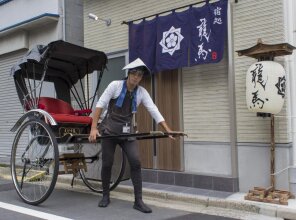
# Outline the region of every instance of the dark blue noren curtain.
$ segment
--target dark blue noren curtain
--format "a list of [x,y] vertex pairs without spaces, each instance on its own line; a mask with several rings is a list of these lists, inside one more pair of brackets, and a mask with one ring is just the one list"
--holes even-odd
[[189,16],[189,10],[185,10],[187,11],[177,13],[173,11],[170,15],[164,16],[159,16],[157,20],[157,31],[156,54],[156,71],[159,72],[163,70],[168,70],[188,66],[188,49],[190,33]]
[[171,15],[159,16],[149,21],[145,20],[137,24],[133,23],[129,23],[129,56],[130,62],[140,57],[153,73],[165,70],[175,69],[187,66],[191,66],[208,63],[218,63],[223,57],[224,45],[227,29],[227,12],[228,0],[221,0],[211,4],[207,1],[205,5],[201,7],[191,7],[187,10],[180,12],[172,11]]
[[190,66],[201,64],[210,63],[217,63],[223,58],[224,44],[227,28],[227,0],[219,0],[221,1],[210,4],[208,3],[204,6],[200,8],[191,8],[190,18],[191,24],[191,32],[190,55]]
[[156,19],[154,19],[149,21],[145,20],[137,24],[131,23],[129,25],[129,61],[131,62],[138,58],[142,59],[145,64],[147,65],[150,70],[154,72],[155,68],[155,56],[156,46],[155,48],[157,34],[156,36]]

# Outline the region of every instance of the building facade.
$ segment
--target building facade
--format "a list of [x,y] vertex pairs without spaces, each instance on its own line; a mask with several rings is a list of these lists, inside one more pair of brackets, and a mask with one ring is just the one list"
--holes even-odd
[[[261,1],[249,0],[228,1],[228,34],[225,46],[224,57],[220,63],[200,65],[162,72],[145,81],[145,85],[153,96],[156,103],[171,126],[175,129],[183,130],[189,135],[172,147],[170,142],[159,141],[141,144],[141,150],[143,166],[143,177],[146,181],[226,191],[247,191],[255,186],[261,186],[266,187],[270,185],[270,117],[257,117],[256,113],[248,112],[246,105],[246,72],[251,64],[257,61],[247,57],[239,57],[236,51],[248,48],[256,44],[259,37],[267,44],[288,43],[295,46],[295,22],[295,2],[290,0]],[[109,57],[109,66],[116,66],[115,62],[121,59],[121,64],[126,63],[128,59],[128,26],[121,21],[129,21],[152,15],[191,4],[196,4],[194,7],[200,7],[204,2],[196,5],[197,1],[189,0],[180,2],[176,0],[172,1],[165,0],[159,1],[137,1],[133,0],[123,1],[114,0],[104,1],[84,0],[84,32],[85,46],[106,52]],[[276,177],[276,188],[288,190],[295,192],[295,138],[295,106],[291,97],[295,96],[294,85],[295,54],[290,56],[280,57],[275,60],[283,65],[286,71],[288,79],[285,104],[281,112],[275,116],[276,166]],[[94,22],[88,19],[88,13],[93,13],[102,18],[111,18],[112,22],[111,26],[107,26],[102,23]],[[151,129],[150,122],[143,116],[139,116],[142,123],[149,124],[144,128]]]
[[[10,74],[10,69],[16,62],[20,58],[30,49],[37,44],[47,44],[52,41],[59,40],[64,40],[83,46],[83,22],[82,18],[83,14],[82,1],[76,0],[65,0],[61,1],[57,0],[48,1],[44,0],[21,1],[7,0],[2,0],[0,3],[0,13],[3,18],[0,21],[0,72],[1,80],[0,85],[1,113],[3,116],[0,120],[0,163],[9,163],[11,147],[15,133],[9,132],[12,127],[21,116],[23,112],[21,105],[16,92],[13,78]],[[46,92],[53,93],[52,88],[48,87]]]
[[[141,141],[140,146],[144,181],[233,192],[240,191],[245,192],[256,186],[268,187],[270,183],[270,117],[257,117],[256,113],[248,112],[246,104],[246,71],[256,60],[246,57],[239,57],[236,51],[248,48],[256,44],[259,37],[266,44],[288,43],[296,46],[296,26],[295,21],[296,3],[292,0],[261,0],[260,4],[255,0],[228,0],[228,30],[223,60],[216,64],[207,64],[161,72],[143,80],[143,85],[150,93],[169,125],[175,130],[182,130],[189,136],[176,141],[166,140],[155,140]],[[128,26],[121,21],[128,21],[156,14],[191,4],[198,8],[205,4],[190,0],[164,0],[160,1],[152,0],[128,0],[124,1],[116,0],[54,0],[50,1],[42,0],[21,1],[4,0],[0,2],[0,13],[2,18],[0,22],[0,81],[1,114],[6,116],[0,118],[0,163],[9,163],[11,146],[15,134],[9,131],[23,112],[16,93],[13,80],[10,74],[10,67],[35,44],[46,44],[52,41],[62,39],[69,42],[105,52],[109,56],[108,69],[103,77],[99,94],[111,80],[124,78],[125,74],[121,69],[128,61]],[[296,76],[295,78],[296,63],[295,54],[275,59],[284,66],[287,76],[287,87],[284,107],[279,114],[275,115],[276,167],[276,188],[296,192],[296,103],[293,99],[296,95]],[[146,131],[159,129],[145,111],[140,108],[138,115],[139,130]],[[90,12],[104,19],[111,18],[111,26],[106,25],[102,20],[94,21],[87,18]],[[98,78],[94,73],[92,83]]]

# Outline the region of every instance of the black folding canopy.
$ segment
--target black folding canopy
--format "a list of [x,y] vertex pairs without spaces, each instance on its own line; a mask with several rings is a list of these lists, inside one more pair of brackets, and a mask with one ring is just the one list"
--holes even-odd
[[[38,45],[28,52],[24,57],[19,60],[17,64],[13,66],[11,72],[14,76],[17,74],[21,74],[22,70],[29,67],[28,73],[30,78],[33,79],[34,75],[35,74],[35,78],[40,78],[43,73],[43,67],[41,72],[36,69],[44,66],[47,59],[50,58],[47,67],[46,78],[62,78],[67,79],[68,83],[75,84],[80,79],[84,77],[86,73],[91,73],[96,70],[101,71],[105,68],[107,61],[107,57],[104,52],[94,50],[75,45],[70,43],[59,40],[50,43],[46,46]],[[31,64],[35,64],[35,73],[33,71],[33,65]]]
[[[59,40],[52,42],[45,46],[43,45],[37,45],[18,61],[11,69],[11,73],[14,77],[19,97],[22,104],[24,104],[24,99],[32,99],[32,91],[35,88],[23,79],[32,79],[35,83],[35,80],[53,82],[57,93],[57,97],[70,103],[70,90],[78,81],[82,79],[88,74],[96,70],[101,72],[106,68],[107,60],[107,55],[103,52],[94,50],[75,45],[70,43]],[[77,100],[76,95],[72,93]],[[28,86],[32,87],[28,88]]]

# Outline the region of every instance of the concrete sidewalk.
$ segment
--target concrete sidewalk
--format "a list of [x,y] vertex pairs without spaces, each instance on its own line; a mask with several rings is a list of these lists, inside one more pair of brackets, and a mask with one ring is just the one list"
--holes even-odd
[[[243,200],[246,193],[233,193],[209,190],[195,188],[167,185],[143,182],[143,198],[147,204],[163,207],[178,209],[191,212],[197,212],[212,215],[216,215],[239,219],[258,220],[284,219],[289,220],[296,220],[296,199],[289,199],[289,206]],[[111,197],[124,200],[133,201],[133,188],[130,180],[121,182],[111,193]],[[79,179],[75,179],[73,188],[70,187],[71,176],[59,176],[57,187],[67,188],[69,190],[75,190],[83,191],[87,193],[91,193]]]
[[[296,199],[290,199],[288,206],[266,203],[257,202],[245,200],[244,197],[247,193],[233,193],[209,190],[186,187],[159,184],[147,183],[143,183],[143,191],[144,197],[150,200],[156,199],[161,200],[165,203],[170,204],[182,204],[182,206],[187,205],[187,211],[192,211],[198,208],[208,208],[208,211],[216,208],[223,209],[227,212],[231,210],[253,213],[255,217],[261,215],[261,220],[265,216],[281,218],[283,219],[296,220]],[[115,191],[120,192],[132,193],[132,186],[130,182],[126,183],[122,182]],[[241,217],[239,216],[223,215],[229,217]],[[207,212],[208,215],[212,213]]]
[[[191,212],[197,212],[206,214],[223,216],[237,219],[260,220],[279,220],[283,219],[292,220],[296,220],[296,199],[290,199],[288,206],[244,200],[245,193],[233,193],[209,190],[194,188],[143,182],[143,198],[147,204],[163,207],[178,209]],[[72,179],[72,175],[59,175],[56,188],[95,194],[86,187],[80,179],[75,178],[74,185],[72,188],[70,184]],[[133,189],[131,181],[123,181],[117,186],[115,190],[111,192],[111,198],[133,201]],[[10,181],[11,179],[9,169],[0,167],[0,177],[5,180]]]

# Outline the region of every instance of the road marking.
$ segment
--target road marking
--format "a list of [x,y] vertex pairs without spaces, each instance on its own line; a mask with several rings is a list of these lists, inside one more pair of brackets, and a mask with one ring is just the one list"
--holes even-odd
[[43,219],[50,220],[74,220],[72,219],[63,217],[47,213],[38,211],[31,209],[18,206],[6,203],[0,202],[0,208],[6,209],[9,210],[16,212]]

